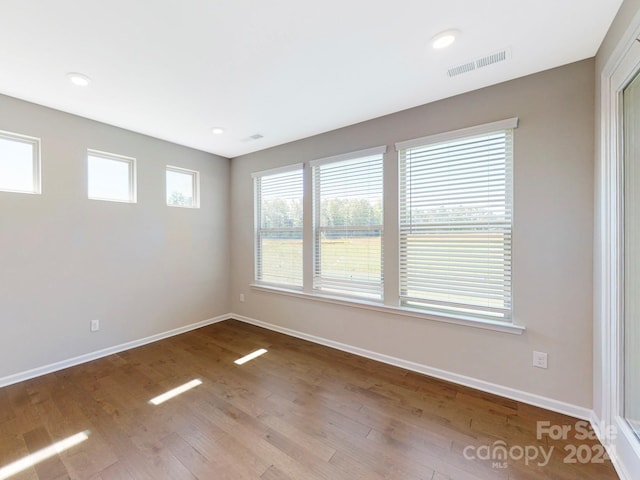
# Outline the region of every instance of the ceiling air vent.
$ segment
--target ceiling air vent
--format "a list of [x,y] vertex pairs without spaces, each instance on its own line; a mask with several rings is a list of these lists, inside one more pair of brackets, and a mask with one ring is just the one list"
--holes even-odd
[[502,49],[502,51],[486,56],[476,60],[476,67],[479,68],[485,67],[490,65],[496,63],[506,60],[506,51]]
[[448,77],[452,77],[466,73],[475,70],[475,62],[469,62],[464,64],[453,67],[448,70]]
[[453,77],[479,69],[486,67],[493,64],[501,62],[508,59],[508,50],[505,49],[476,59],[469,62],[449,68],[447,71],[448,77]]
[[254,134],[240,140],[245,143],[255,141],[264,138],[264,136],[260,134]]

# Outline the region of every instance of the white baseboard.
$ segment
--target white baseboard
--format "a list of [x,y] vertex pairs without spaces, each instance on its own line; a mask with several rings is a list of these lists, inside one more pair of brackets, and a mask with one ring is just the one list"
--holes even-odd
[[[93,352],[15,374],[0,378],[0,388],[6,386],[60,370],[154,342],[229,319],[233,319],[326,346],[391,365],[437,378],[553,411],[589,421],[606,449],[608,446],[600,430],[601,423],[595,412],[590,409],[504,386],[424,365],[327,339],[237,314],[229,313],[199,322],[143,338]],[[620,463],[614,451],[608,451],[616,470],[622,480],[632,480]]]
[[229,314],[225,314],[216,317],[181,327],[147,337],[117,345],[71,358],[33,369],[0,378],[0,388],[6,386],[60,370],[134,348],[151,343],[209,325],[226,320],[231,318]]
[[462,375],[406,360],[353,346],[240,315],[229,313],[199,322],[143,338],[57,362],[47,365],[0,378],[0,388],[6,386],[60,370],[177,335],[199,328],[229,319],[234,319],[274,331],[340,350],[402,368],[518,401],[593,422],[594,415],[592,410],[523,391]]
[[610,443],[609,439],[605,438],[604,433],[601,428],[603,425],[601,420],[598,416],[594,410],[591,414],[590,422],[595,433],[597,437],[600,442],[604,447],[608,455],[611,460],[615,470],[621,480],[630,480],[631,477],[627,476],[625,471],[619,463],[617,456],[613,454],[610,447]]
[[240,315],[231,313],[228,317],[247,323],[319,344],[409,370],[493,394],[585,420],[590,421],[593,413],[590,409],[504,386],[409,361],[316,336]]
[[631,475],[619,456],[618,456],[614,445],[612,445],[611,438],[606,438],[601,428],[606,426],[598,416],[595,411],[593,411],[590,419],[590,422],[601,444],[604,446],[617,474],[621,480],[632,480],[637,477]]

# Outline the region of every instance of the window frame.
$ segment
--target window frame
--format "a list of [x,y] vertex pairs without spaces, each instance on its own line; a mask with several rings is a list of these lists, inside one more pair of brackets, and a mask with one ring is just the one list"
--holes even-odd
[[[252,173],[254,208],[254,246],[253,250],[254,260],[254,273],[253,278],[256,285],[294,291],[302,291],[304,287],[304,244],[305,216],[303,211],[301,227],[267,228],[262,228],[262,203],[257,199],[261,198],[261,193],[258,192],[259,182],[262,178],[291,172],[300,171],[301,177],[300,179],[302,192],[301,200],[304,204],[305,197],[304,180],[305,169],[303,162],[290,165]],[[264,281],[261,277],[263,269],[261,262],[262,258],[262,250],[260,241],[264,232],[282,232],[299,233],[303,244],[303,251],[300,258],[302,269],[299,285],[295,284]]]
[[7,131],[0,130],[0,138],[6,140],[19,143],[27,144],[32,146],[32,190],[25,190],[4,188],[0,187],[0,192],[13,193],[34,194],[38,195],[42,193],[41,164],[41,139],[39,138]]
[[[362,311],[371,311],[398,317],[405,317],[516,335],[522,335],[526,330],[526,326],[516,324],[513,314],[509,321],[458,315],[415,308],[401,304],[400,297],[400,160],[398,150],[409,145],[427,140],[440,141],[484,133],[502,125],[517,129],[518,117],[395,143],[396,154],[385,154],[383,162],[383,232],[382,239],[384,246],[383,267],[383,296],[381,300],[362,297],[349,296],[331,292],[326,292],[313,288],[315,257],[314,202],[315,196],[313,185],[312,163],[325,160],[342,159],[349,157],[350,153],[314,160],[306,160],[302,162],[251,174],[253,178],[262,174],[283,172],[289,169],[301,168],[303,176],[303,226],[302,230],[303,248],[303,267],[302,286],[293,287],[285,284],[275,284],[257,280],[256,247],[258,238],[255,233],[259,219],[256,200],[256,192],[254,183],[254,271],[253,282],[249,284],[251,289],[264,294],[271,294],[352,308]],[[515,220],[515,206],[512,199],[512,236]]]
[[[315,293],[382,303],[384,299],[384,206],[384,157],[388,147],[385,145],[314,160],[308,162],[311,168],[312,182],[313,226],[313,273],[311,289]],[[320,225],[321,213],[321,204],[322,186],[318,177],[323,166],[338,163],[363,161],[368,158],[374,161],[374,157],[380,157],[381,195],[381,204],[382,212],[381,223],[376,225],[356,226],[332,227]],[[322,263],[321,236],[323,232],[334,231],[343,229],[353,231],[380,231],[380,278],[379,295],[372,295],[358,294],[356,288],[359,284],[363,285],[367,282],[353,282],[351,292],[348,287],[341,289],[322,288],[317,282],[323,278],[321,271]]]
[[[200,173],[199,171],[171,165],[166,165],[165,170],[165,202],[168,207],[173,207],[195,209],[199,209],[201,205],[200,204]],[[182,205],[170,204],[168,199],[167,180],[167,173],[169,172],[192,175],[192,205]]]
[[[126,203],[133,204],[137,203],[137,163],[136,158],[93,149],[87,149],[86,163],[87,167],[87,198],[91,200],[104,201],[120,203]],[[99,159],[123,163],[127,164],[129,177],[128,180],[128,200],[120,199],[97,197],[91,196],[89,185],[91,172],[90,171],[90,157],[101,158]]]
[[[396,143],[396,149],[398,153],[398,176],[400,183],[399,200],[402,204],[403,173],[402,156],[408,149],[425,147],[502,132],[508,132],[511,143],[511,151],[505,157],[505,206],[509,211],[509,276],[508,289],[509,309],[505,311],[504,315],[501,319],[498,314],[492,318],[489,313],[481,314],[481,307],[473,307],[468,304],[458,304],[452,307],[452,302],[439,302],[434,300],[422,299],[422,303],[431,303],[432,307],[409,304],[411,298],[407,295],[403,295],[403,288],[409,288],[403,270],[403,262],[401,257],[398,261],[399,275],[399,304],[401,308],[421,310],[440,316],[446,317],[468,319],[472,321],[493,321],[508,324],[513,323],[513,269],[512,265],[513,257],[512,251],[513,239],[514,208],[513,195],[513,141],[514,131],[518,125],[518,118],[514,117],[509,119],[410,140]],[[403,247],[402,234],[403,230],[402,209],[401,205],[399,219],[398,248],[402,255]],[[420,303],[420,299],[414,299],[414,303]],[[489,311],[493,309],[486,306],[485,311]],[[434,306],[440,303],[440,307]]]

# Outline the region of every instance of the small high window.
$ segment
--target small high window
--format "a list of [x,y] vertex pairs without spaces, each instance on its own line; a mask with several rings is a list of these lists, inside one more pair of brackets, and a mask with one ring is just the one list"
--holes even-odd
[[36,138],[0,131],[0,191],[37,194],[41,193],[40,166],[40,140]]
[[135,159],[113,154],[91,150],[88,150],[88,198],[96,200],[114,201],[119,202],[136,203]]
[[167,205],[171,206],[193,208],[199,208],[199,172],[178,167],[166,166],[166,193]]

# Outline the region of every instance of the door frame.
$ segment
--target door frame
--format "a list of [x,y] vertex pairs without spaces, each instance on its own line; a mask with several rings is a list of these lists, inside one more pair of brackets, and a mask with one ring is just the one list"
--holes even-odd
[[640,442],[623,417],[623,366],[624,345],[623,328],[624,322],[623,295],[624,291],[623,274],[624,219],[623,202],[623,153],[622,92],[636,74],[640,74],[640,42],[635,40],[640,37],[640,12],[638,12],[605,66],[600,77],[600,116],[601,120],[599,160],[596,164],[596,229],[594,311],[596,316],[594,338],[594,344],[596,363],[594,367],[595,378],[594,386],[595,417],[592,422],[600,439],[607,449],[621,478],[636,479],[640,468]]

